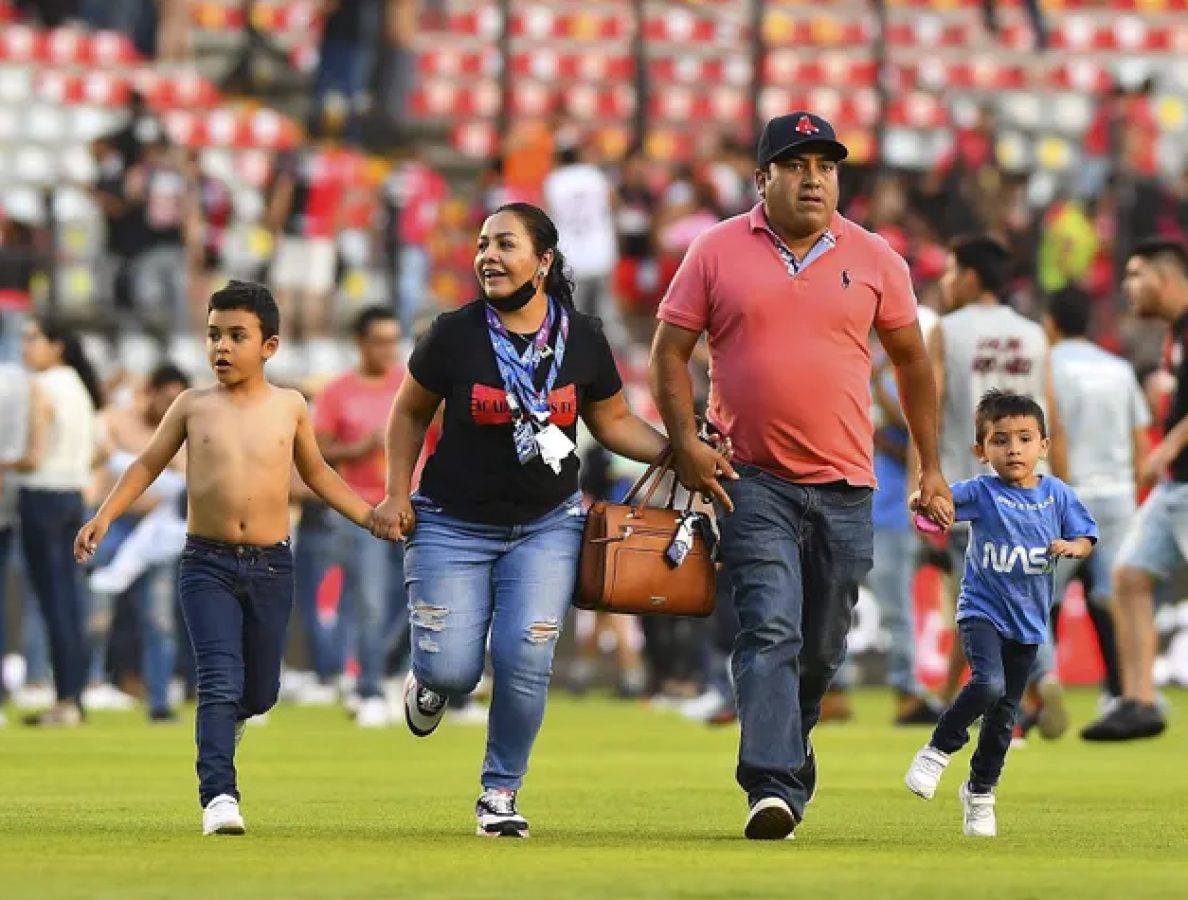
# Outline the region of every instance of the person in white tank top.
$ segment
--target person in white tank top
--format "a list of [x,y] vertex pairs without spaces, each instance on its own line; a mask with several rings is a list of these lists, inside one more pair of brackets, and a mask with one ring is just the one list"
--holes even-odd
[[84,519],[83,491],[89,483],[96,448],[97,410],[102,401],[99,383],[75,333],[59,323],[44,319],[28,322],[23,335],[24,364],[32,375],[33,388],[28,448],[23,459],[4,465],[19,480],[18,509],[21,539],[31,585],[46,622],[57,694],[56,706],[26,719],[26,724],[57,727],[79,725],[83,720],[81,697],[86,678],[87,658],[84,634],[84,596],[79,571],[73,564],[73,538]]
[[[974,456],[972,425],[978,400],[989,388],[1000,388],[1032,396],[1044,410],[1050,434],[1049,468],[1058,478],[1067,479],[1067,450],[1063,425],[1055,402],[1049,347],[1042,328],[999,300],[1008,280],[1011,262],[1009,250],[992,235],[973,235],[953,240],[941,285],[946,311],[927,339],[938,390],[938,413],[942,467],[948,479],[955,481],[974,477],[987,471]],[[1053,678],[1054,654],[1045,646],[1033,672],[1033,682],[1039,686],[1030,696],[1030,707],[1042,716],[1039,725],[1044,736],[1055,736],[1067,728],[1067,716],[1059,683]],[[955,641],[950,650],[949,671],[939,696],[950,700],[959,689],[966,662],[960,643]],[[961,573],[968,535],[967,529],[955,529],[950,534],[950,562],[954,573]]]

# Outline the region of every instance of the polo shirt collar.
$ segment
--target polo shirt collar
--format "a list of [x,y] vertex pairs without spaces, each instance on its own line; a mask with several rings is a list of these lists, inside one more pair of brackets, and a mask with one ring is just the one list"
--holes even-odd
[[[765,211],[763,201],[759,201],[748,214],[749,225],[752,232],[759,230],[766,231],[770,236],[778,241],[783,242],[769,224]],[[832,246],[836,245],[839,239],[843,237],[846,227],[844,218],[835,211],[829,226],[822,239]]]

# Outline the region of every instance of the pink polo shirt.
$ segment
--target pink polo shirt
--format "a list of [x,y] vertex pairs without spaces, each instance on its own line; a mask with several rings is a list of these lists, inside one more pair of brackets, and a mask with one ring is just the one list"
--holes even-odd
[[796,483],[825,483],[842,480],[854,485],[874,486],[870,382],[871,366],[868,338],[872,327],[895,329],[917,321],[917,304],[906,263],[883,239],[836,214],[831,224],[832,247],[817,246],[793,277],[775,245],[762,205],[719,224],[694,241],[657,312],[662,322],[708,334],[711,390],[708,415],[713,423],[732,438],[736,459]]
[[[314,429],[344,443],[358,443],[376,430],[385,427],[396,394],[404,375],[403,368],[397,367],[383,380],[364,380],[355,371],[347,372],[328,384],[316,399],[314,406]],[[380,447],[363,458],[337,464],[336,468],[345,482],[369,504],[376,505],[385,497],[386,455]]]

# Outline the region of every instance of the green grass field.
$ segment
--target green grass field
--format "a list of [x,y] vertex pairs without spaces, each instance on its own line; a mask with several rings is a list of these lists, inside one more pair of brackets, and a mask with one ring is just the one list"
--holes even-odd
[[[999,795],[999,839],[978,842],[962,837],[957,790],[969,754],[960,755],[930,805],[902,787],[902,773],[927,732],[888,727],[889,700],[881,692],[860,696],[856,723],[820,728],[815,739],[821,766],[821,790],[794,842],[754,844],[740,837],[746,807],[732,780],[737,730],[713,731],[641,705],[555,699],[520,803],[534,831],[530,841],[484,840],[471,835],[483,729],[447,724],[429,740],[418,741],[401,729],[361,732],[335,711],[280,708],[266,727],[249,729],[239,758],[248,836],[202,838],[193,771],[192,725],[149,728],[136,713],[96,715],[91,727],[68,733],[0,730],[0,899],[11,900],[187,898],[583,898],[960,898],[1188,898],[1188,695],[1174,694],[1180,720],[1159,740],[1124,746],[1088,746],[1073,736],[1012,751]],[[1079,724],[1091,718],[1093,699],[1087,691],[1073,698]]]

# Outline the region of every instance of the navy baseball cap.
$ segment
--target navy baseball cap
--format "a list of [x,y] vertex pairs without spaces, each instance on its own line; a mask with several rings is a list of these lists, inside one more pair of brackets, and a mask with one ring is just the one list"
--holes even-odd
[[803,151],[812,148],[832,156],[835,161],[844,160],[848,155],[848,149],[837,139],[833,126],[826,120],[810,112],[798,111],[771,119],[764,128],[759,140],[757,157],[759,167],[763,168],[776,159],[792,151]]

